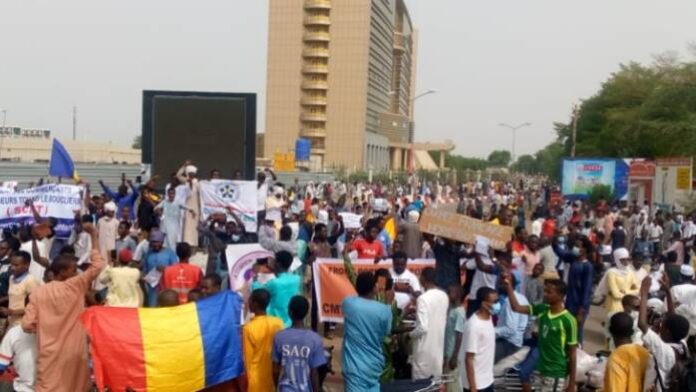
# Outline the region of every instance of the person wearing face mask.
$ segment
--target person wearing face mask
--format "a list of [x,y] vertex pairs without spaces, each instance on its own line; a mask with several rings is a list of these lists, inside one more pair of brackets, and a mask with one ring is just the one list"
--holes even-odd
[[589,313],[592,296],[594,269],[588,258],[594,254],[592,242],[586,237],[581,237],[575,244],[571,251],[576,260],[571,263],[568,275],[568,281],[566,301],[566,309],[577,318],[578,329],[578,341],[582,343],[584,322]]
[[639,284],[630,266],[631,262],[630,255],[627,249],[623,248],[619,248],[613,252],[615,267],[610,269],[607,273],[606,283],[607,297],[605,301],[605,308],[608,314],[612,314],[624,310],[621,301],[626,294],[637,295],[639,291]]
[[449,306],[449,297],[445,292],[437,288],[435,268],[427,267],[421,272],[421,285],[425,291],[417,298],[416,328],[409,334],[412,341],[412,379],[416,380],[442,376],[443,371],[445,336],[445,332],[447,321],[447,314]]
[[[495,330],[495,363],[515,353],[521,349],[523,345],[524,336],[529,320],[529,315],[514,312],[510,304],[506,289],[502,283],[502,278],[498,283],[499,302],[495,304],[491,312],[494,316],[498,316],[498,321]],[[517,290],[514,293],[518,303],[524,306],[529,306],[528,299]],[[513,288],[517,286],[515,277],[511,274]]]
[[492,319],[493,315],[500,313],[501,307],[497,291],[488,287],[482,287],[476,292],[476,297],[480,305],[478,309],[467,321],[464,328],[462,343],[462,348],[465,354],[463,371],[461,375],[461,381],[465,391],[493,392],[494,379],[493,372],[496,347],[496,334]]

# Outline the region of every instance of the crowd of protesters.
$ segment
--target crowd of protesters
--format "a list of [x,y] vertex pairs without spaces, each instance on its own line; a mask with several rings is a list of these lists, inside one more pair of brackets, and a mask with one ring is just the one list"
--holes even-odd
[[[76,213],[74,228],[69,238],[55,237],[55,219],[40,216],[31,200],[26,204],[35,214],[34,223],[5,230],[0,241],[0,306],[3,339],[0,345],[0,370],[6,371],[6,381],[0,383],[0,391],[87,391],[91,388],[86,336],[77,319],[86,306],[167,307],[199,300],[230,288],[226,250],[228,245],[257,243],[275,256],[257,260],[251,285],[244,294],[249,314],[242,327],[245,376],[229,382],[225,390],[274,391],[319,391],[331,364],[322,340],[342,336],[340,367],[345,391],[373,391],[423,380],[451,391],[504,391],[506,379],[517,378],[523,391],[575,391],[581,378],[578,360],[585,338],[584,327],[593,306],[601,306],[606,337],[601,343],[608,358],[602,365],[600,389],[607,391],[685,391],[692,376],[696,382],[696,366],[691,359],[696,350],[696,281],[694,276],[696,215],[690,211],[662,210],[647,203],[612,201],[587,202],[558,198],[554,188],[542,179],[522,177],[507,181],[469,181],[456,185],[418,180],[414,175],[404,182],[377,183],[336,181],[282,184],[268,168],[258,173],[258,232],[248,232],[235,209],[202,219],[197,168],[187,160],[166,184],[132,182],[124,177],[116,192],[101,182],[102,193],[84,183],[84,207]],[[513,235],[505,249],[493,249],[484,236],[468,244],[422,232],[418,223],[423,213],[440,207],[493,224],[512,227]],[[311,264],[322,258],[342,259],[356,294],[342,301],[344,324],[320,323]],[[434,264],[416,274],[407,267],[413,259],[434,259]],[[354,260],[373,260],[378,270],[355,273]],[[361,228],[347,228],[342,213],[360,215]],[[494,369],[506,361],[510,364],[501,378]],[[208,178],[221,178],[216,169]]]

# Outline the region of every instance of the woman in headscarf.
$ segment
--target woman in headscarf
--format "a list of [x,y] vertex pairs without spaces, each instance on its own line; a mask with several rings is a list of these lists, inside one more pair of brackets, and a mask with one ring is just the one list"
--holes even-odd
[[622,301],[623,297],[628,294],[637,295],[639,291],[640,285],[630,267],[631,263],[630,254],[626,248],[618,248],[613,253],[615,267],[611,268],[607,273],[606,284],[607,296],[605,302],[605,308],[608,314],[612,314],[623,310]]

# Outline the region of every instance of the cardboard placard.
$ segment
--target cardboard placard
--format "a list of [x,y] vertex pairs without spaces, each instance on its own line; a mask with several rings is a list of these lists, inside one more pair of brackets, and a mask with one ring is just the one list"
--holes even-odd
[[473,244],[476,240],[476,236],[480,236],[488,238],[492,247],[499,250],[505,249],[507,244],[511,239],[513,232],[512,227],[493,224],[445,210],[437,209],[426,209],[421,217],[419,224],[421,231],[445,238]]

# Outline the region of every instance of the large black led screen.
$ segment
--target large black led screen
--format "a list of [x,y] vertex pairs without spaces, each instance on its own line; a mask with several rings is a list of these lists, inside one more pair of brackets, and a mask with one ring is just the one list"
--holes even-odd
[[234,172],[240,170],[246,179],[253,179],[255,167],[255,94],[145,91],[143,105],[143,163],[151,163],[151,175],[158,175],[167,181],[170,174],[176,171],[186,159],[192,160],[197,167],[200,178],[207,178],[212,169],[219,169],[223,178],[232,178]]

